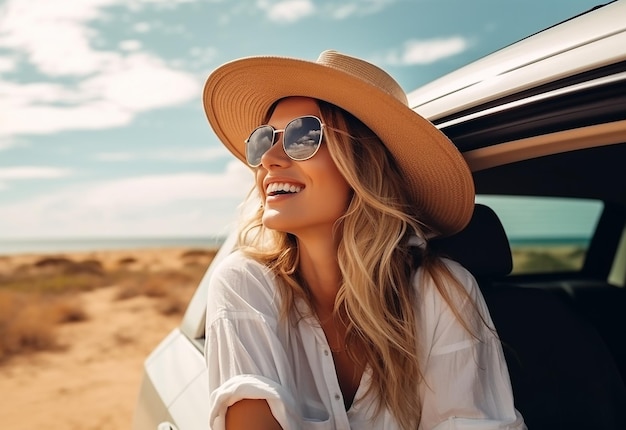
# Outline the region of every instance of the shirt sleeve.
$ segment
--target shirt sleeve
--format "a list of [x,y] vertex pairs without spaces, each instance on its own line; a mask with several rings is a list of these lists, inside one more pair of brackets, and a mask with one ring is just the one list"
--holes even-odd
[[279,302],[270,274],[265,267],[235,252],[219,264],[212,275],[208,288],[205,354],[208,369],[209,397],[209,428],[216,430],[224,429],[227,408],[241,399],[266,399],[274,416],[284,429],[297,428],[298,413],[294,396],[295,386],[285,350],[277,326],[278,322]]
[[[502,348],[483,297],[473,276],[457,262],[445,260],[446,264],[455,278],[459,280],[466,289],[471,300],[452,292],[452,298],[462,315],[469,315],[468,322],[475,334],[468,333],[439,292],[431,279],[427,279],[423,272],[419,271],[415,280],[421,300],[420,316],[422,340],[425,347],[425,367],[421,395],[423,400],[421,430],[466,430],[526,429],[523,419],[514,406],[511,384]],[[483,319],[471,318],[475,313],[472,300]]]

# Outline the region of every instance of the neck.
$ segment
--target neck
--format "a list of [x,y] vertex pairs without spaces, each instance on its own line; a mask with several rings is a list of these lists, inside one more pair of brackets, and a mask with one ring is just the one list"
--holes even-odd
[[341,284],[341,275],[337,259],[337,244],[335,240],[324,237],[305,240],[298,239],[298,243],[300,254],[300,268],[302,275],[310,290],[315,308],[318,313],[327,314],[331,313],[334,306],[335,298]]

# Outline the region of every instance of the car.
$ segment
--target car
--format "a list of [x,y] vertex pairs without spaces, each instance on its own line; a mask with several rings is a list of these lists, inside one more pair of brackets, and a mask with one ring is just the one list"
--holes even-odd
[[[465,265],[476,276],[502,341],[517,406],[530,429],[626,429],[626,0],[612,1],[532,35],[408,93],[410,106],[441,129],[461,151],[472,171],[477,193],[474,216],[467,228],[455,236],[434,240],[433,245]],[[236,239],[232,233],[223,244],[197,289],[180,323],[146,359],[133,425],[133,429],[190,430],[207,428],[209,396],[203,352],[207,285],[214,265],[232,251]]]

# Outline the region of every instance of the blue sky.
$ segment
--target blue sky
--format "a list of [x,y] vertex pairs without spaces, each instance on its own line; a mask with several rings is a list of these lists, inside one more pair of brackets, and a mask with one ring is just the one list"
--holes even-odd
[[370,60],[390,72],[407,92],[490,52],[596,5],[598,0],[286,0],[280,1],[264,0],[4,0],[0,2],[0,239],[35,238],[204,236],[221,235],[230,227],[237,206],[249,188],[250,172],[223,149],[206,122],[201,103],[202,85],[212,69],[227,61],[247,55],[286,55],[314,60],[321,51],[331,48]]

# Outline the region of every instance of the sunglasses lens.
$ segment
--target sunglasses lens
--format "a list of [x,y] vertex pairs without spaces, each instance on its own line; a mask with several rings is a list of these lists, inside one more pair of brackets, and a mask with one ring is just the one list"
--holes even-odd
[[260,165],[263,154],[269,150],[273,146],[274,132],[271,126],[261,126],[254,130],[248,139],[246,145],[246,159],[249,165],[255,167]]
[[290,122],[286,127],[284,133],[284,149],[286,154],[294,160],[301,161],[311,158],[317,151],[321,143],[322,135],[322,126],[319,119],[315,117],[300,117]]

